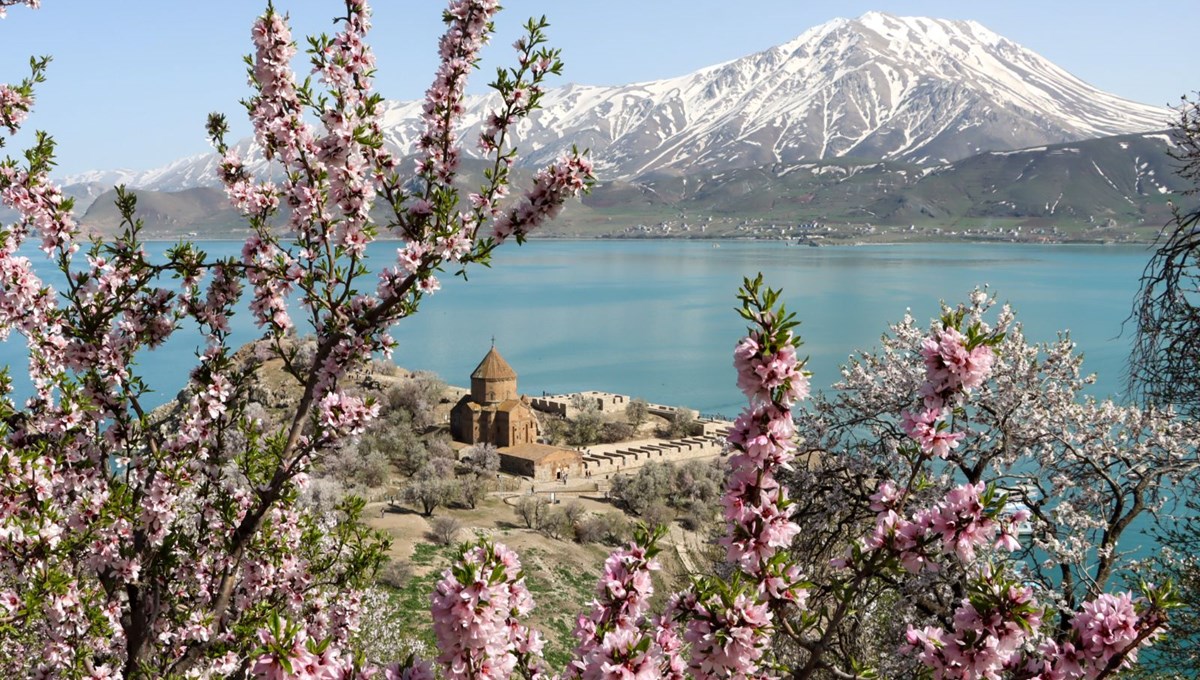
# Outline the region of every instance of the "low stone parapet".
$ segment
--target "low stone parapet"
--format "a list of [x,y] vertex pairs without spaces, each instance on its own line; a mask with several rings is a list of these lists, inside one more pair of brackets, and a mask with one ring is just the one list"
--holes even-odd
[[589,446],[583,452],[585,470],[592,476],[600,475],[606,477],[642,466],[648,462],[685,462],[689,460],[715,457],[723,453],[725,446],[725,437],[713,435],[694,436],[676,440],[648,439],[620,443]]

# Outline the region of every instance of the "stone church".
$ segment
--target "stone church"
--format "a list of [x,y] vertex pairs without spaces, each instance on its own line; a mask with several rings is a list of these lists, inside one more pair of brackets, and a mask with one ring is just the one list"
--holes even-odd
[[520,395],[517,389],[517,374],[493,346],[471,375],[471,391],[451,410],[451,433],[454,440],[468,444],[489,443],[497,446],[502,471],[540,481],[563,479],[582,474],[582,456],[579,451],[538,443],[538,421],[528,398]]
[[517,390],[517,374],[493,346],[471,375],[471,393],[461,399],[451,412],[451,433],[455,440],[469,444],[490,443],[499,448],[538,443],[538,423],[528,398],[520,395]]

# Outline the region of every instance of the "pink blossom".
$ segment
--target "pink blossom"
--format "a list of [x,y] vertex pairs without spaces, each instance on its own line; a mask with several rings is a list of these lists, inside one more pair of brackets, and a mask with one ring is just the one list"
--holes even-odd
[[928,409],[915,415],[908,411],[903,412],[901,428],[906,434],[916,441],[923,452],[943,459],[947,458],[952,450],[957,448],[961,440],[965,437],[964,433],[950,431],[945,423],[941,420],[943,413],[941,409]]
[[326,436],[333,437],[353,436],[362,432],[367,422],[379,414],[379,405],[367,402],[360,398],[348,395],[340,391],[331,391],[323,397],[319,404],[319,413],[318,420],[321,426],[327,430]]
[[923,340],[920,352],[926,366],[926,381],[921,391],[928,409],[941,409],[952,394],[960,392],[967,392],[981,385],[990,373],[994,362],[994,353],[990,346],[981,344],[972,349],[967,350],[967,338],[955,328],[945,326]]
[[760,661],[769,643],[773,618],[767,604],[743,593],[736,596],[728,604],[717,598],[701,599],[687,605],[691,616],[687,623],[683,638],[691,647],[689,666],[693,676],[701,680],[752,677],[761,672]]
[[533,600],[520,573],[520,564],[515,554],[503,545],[486,543],[466,550],[452,569],[447,569],[436,585],[431,600],[434,628],[441,652],[438,657],[447,678],[492,678],[499,680],[508,678],[517,665],[522,647],[527,645],[529,633],[514,617],[527,614],[533,607]]
[[896,508],[898,503],[907,493],[907,489],[900,489],[890,480],[885,480],[879,484],[875,493],[870,496],[871,503],[869,509],[876,512],[882,512],[888,509],[892,509]]
[[[1032,606],[1032,590],[1022,586],[997,586],[995,597],[979,603],[986,608],[980,610],[973,601],[963,600],[954,612],[952,630],[946,631],[932,627],[917,629],[910,625],[901,651],[915,654],[920,661],[933,671],[933,677],[938,679],[965,678],[1000,678],[1003,671],[1017,664],[1023,647],[1041,624],[1041,610]],[[986,581],[992,579],[993,574],[985,573],[980,577]]]
[[[659,569],[658,563],[648,556],[659,536],[642,536],[629,547],[615,551],[607,558],[590,614],[579,616],[575,631],[579,643],[575,651],[575,659],[568,668],[565,677],[598,680],[621,677],[638,678],[661,678],[662,667],[669,664],[658,642],[664,633],[654,634],[650,629],[654,627],[645,617],[653,591],[650,573]],[[637,651],[641,644],[646,644],[644,651]]]
[[1137,649],[1133,645],[1139,634],[1139,617],[1134,606],[1132,595],[1127,592],[1115,595],[1101,594],[1094,600],[1084,603],[1080,611],[1071,622],[1071,627],[1078,638],[1079,652],[1087,657],[1091,666],[1098,669],[1104,669],[1113,657],[1120,653],[1128,651],[1128,655],[1122,663],[1122,668],[1137,660]]

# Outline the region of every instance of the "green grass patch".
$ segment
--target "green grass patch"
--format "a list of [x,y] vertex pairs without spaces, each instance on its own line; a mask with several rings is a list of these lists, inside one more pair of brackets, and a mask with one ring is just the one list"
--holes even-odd
[[436,559],[452,549],[446,547],[438,546],[428,543],[419,543],[414,546],[413,554],[409,561],[415,565],[428,566],[433,565]]

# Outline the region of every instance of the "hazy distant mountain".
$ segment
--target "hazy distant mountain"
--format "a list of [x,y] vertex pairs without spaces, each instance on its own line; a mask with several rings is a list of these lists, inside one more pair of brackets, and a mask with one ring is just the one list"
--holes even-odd
[[[215,186],[197,186],[186,189],[137,189],[137,216],[143,223],[143,237],[155,239],[204,238],[242,238],[248,231],[246,222],[239,212],[233,208],[223,188]],[[121,216],[115,205],[115,191],[110,188],[105,192],[92,195],[85,206],[78,198],[76,211],[82,224],[95,233],[107,235],[116,233],[121,223]],[[466,159],[460,166],[459,189],[465,191],[472,190],[483,182],[487,163],[474,159]],[[531,173],[522,168],[516,168],[512,176],[515,183],[526,185],[532,180]],[[381,201],[376,203],[373,214],[379,222],[387,220],[387,206]],[[92,183],[71,185],[68,191],[86,187],[94,189],[103,185]],[[410,168],[416,160],[409,158],[401,162]],[[286,215],[279,220],[286,223]]]

